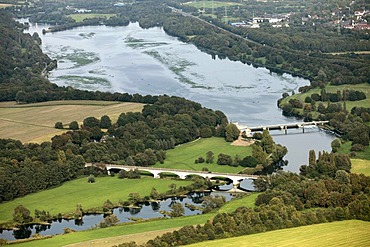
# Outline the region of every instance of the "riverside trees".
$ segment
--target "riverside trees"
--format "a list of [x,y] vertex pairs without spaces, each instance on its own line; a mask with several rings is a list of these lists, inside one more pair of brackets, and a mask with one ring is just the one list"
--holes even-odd
[[[184,245],[203,241],[244,235],[274,230],[321,223],[351,219],[370,220],[370,177],[350,173],[337,166],[334,177],[328,176],[320,170],[308,177],[288,172],[280,171],[271,175],[261,176],[255,182],[256,188],[263,192],[257,197],[254,208],[240,207],[232,213],[220,213],[203,225],[184,227],[177,231],[172,232],[148,241],[144,246]],[[320,154],[317,163],[328,159],[327,155]],[[119,245],[121,247],[138,245],[132,243]],[[311,160],[315,156],[311,151]],[[335,153],[332,157],[340,157]],[[313,166],[313,160],[309,161]]]

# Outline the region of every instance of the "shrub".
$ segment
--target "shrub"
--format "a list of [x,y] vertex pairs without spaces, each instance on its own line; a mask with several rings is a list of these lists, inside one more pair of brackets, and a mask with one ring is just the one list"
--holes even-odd
[[57,129],[63,129],[63,123],[61,122],[56,122],[54,127]]
[[357,152],[360,151],[364,151],[365,150],[365,146],[364,146],[361,144],[354,144],[351,148],[350,150],[353,151]]
[[206,160],[202,157],[198,157],[198,160],[197,158],[196,163],[204,163],[205,161]]
[[95,183],[96,179],[95,181],[95,176],[91,174],[92,175],[89,175],[88,179],[88,183]]
[[72,130],[78,130],[79,129],[79,125],[77,121],[73,121],[69,124],[69,128]]

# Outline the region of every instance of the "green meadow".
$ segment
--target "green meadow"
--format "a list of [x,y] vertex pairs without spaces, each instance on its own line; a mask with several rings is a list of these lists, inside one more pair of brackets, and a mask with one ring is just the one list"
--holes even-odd
[[[370,146],[368,146],[362,151],[357,151],[356,154],[355,158],[358,159],[366,160],[370,160]],[[338,150],[339,153],[348,154],[352,153],[351,152],[350,150],[353,142],[347,141],[343,143]]]
[[[347,110],[351,110],[354,106],[369,108],[370,106],[370,87],[368,83],[362,83],[364,84],[348,85],[350,84],[340,85],[329,85],[325,87],[326,92],[331,93],[336,93],[337,91],[341,91],[341,92],[346,89],[353,90],[361,91],[365,93],[367,98],[365,100],[357,101],[346,101],[346,104]],[[312,89],[305,93],[301,93],[293,95],[284,99],[280,102],[284,105],[286,103],[291,99],[298,99],[302,102],[304,103],[306,97],[311,95],[315,93],[320,94],[321,90],[320,88],[314,88],[316,89]],[[302,111],[304,110],[299,110]]]
[[[208,170],[212,172],[231,173],[237,173],[244,169],[241,167],[236,167],[221,165],[217,165],[217,156],[221,153],[229,155],[234,159],[237,155],[241,158],[252,154],[252,148],[245,146],[234,146],[229,142],[227,142],[222,138],[211,137],[213,138],[203,138],[192,142],[177,146],[173,149],[166,152],[166,158],[164,164],[156,164],[154,167],[170,168],[175,169],[191,170],[195,170],[199,171],[203,168],[208,168]],[[214,163],[212,164],[201,163],[195,164],[195,160],[201,157],[206,158],[206,153],[211,150],[214,154]]]
[[259,247],[263,246],[276,247],[298,246],[301,247],[324,246],[347,246],[356,247],[369,246],[370,240],[370,222],[355,220],[351,220],[347,221],[343,221],[320,224],[306,226],[294,228],[279,230],[233,238],[229,238],[220,240],[208,241],[187,246],[196,247],[221,246],[225,247],[230,246],[238,246]]
[[[233,211],[240,206],[253,207],[257,194],[249,194],[251,195],[238,199],[232,200],[222,207],[217,211],[206,214],[175,218],[166,218],[153,221],[127,223],[107,228],[103,228],[72,233],[71,234],[57,235],[52,238],[21,243],[17,244],[16,246],[46,247],[53,246],[64,246],[69,244],[78,243],[86,241],[92,242],[90,241],[97,239],[125,236],[125,235],[142,233],[142,237],[145,237],[146,233],[150,231],[171,229],[188,225],[204,224],[208,220],[214,217],[217,212],[223,212],[228,213]],[[164,180],[156,180],[160,182]]]
[[72,17],[76,22],[81,22],[85,19],[100,18],[108,18],[114,16],[116,16],[116,14],[105,14],[89,13],[85,13],[81,14],[72,14],[68,16]]
[[35,209],[49,211],[51,215],[56,215],[59,213],[64,213],[73,212],[76,208],[76,204],[81,204],[84,210],[95,207],[101,207],[107,199],[117,204],[120,200],[127,201],[129,193],[136,192],[142,196],[149,195],[152,188],[156,188],[161,193],[170,190],[169,185],[174,183],[178,186],[185,186],[191,183],[191,181],[182,180],[160,179],[146,178],[129,180],[127,179],[120,179],[116,177],[97,177],[95,183],[88,183],[86,178],[82,178],[67,182],[60,186],[55,188],[28,195],[11,201],[0,204],[0,223],[11,221],[14,208],[19,205],[23,205],[31,211],[32,216]]

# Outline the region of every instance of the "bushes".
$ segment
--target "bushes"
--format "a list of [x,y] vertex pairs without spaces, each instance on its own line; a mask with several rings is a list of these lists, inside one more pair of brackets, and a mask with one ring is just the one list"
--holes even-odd
[[63,129],[64,127],[63,128],[63,123],[61,122],[56,122],[54,126],[56,129]]

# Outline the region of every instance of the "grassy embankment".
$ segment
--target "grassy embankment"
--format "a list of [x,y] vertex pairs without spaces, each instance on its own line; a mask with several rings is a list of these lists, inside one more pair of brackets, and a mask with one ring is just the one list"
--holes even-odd
[[98,18],[109,18],[113,16],[116,16],[116,14],[105,14],[89,13],[84,13],[80,14],[72,14],[68,16],[72,17],[76,22],[81,22],[85,19]]
[[[199,139],[195,141],[175,147],[175,149],[169,150],[166,153],[166,158],[164,164],[157,164],[153,167],[159,167],[177,169],[191,170],[195,170],[199,171],[205,167],[209,169],[209,171],[215,172],[230,173],[237,173],[243,170],[243,166],[235,167],[224,165],[217,165],[217,157],[219,153],[230,155],[234,159],[237,154],[240,158],[244,158],[246,156],[251,155],[252,151],[251,147],[241,146],[234,146],[227,142],[222,138],[212,137],[214,138],[209,138]],[[211,150],[214,154],[214,163],[212,164],[201,163],[195,164],[195,160],[199,157],[206,159],[206,153]]]
[[[63,246],[69,244],[78,243],[88,241],[87,245],[91,244],[91,240],[102,239],[105,241],[99,241],[104,242],[108,245],[106,246],[111,246],[113,242],[112,237],[117,237],[116,241],[126,235],[133,234],[138,234],[142,233],[142,236],[136,238],[139,239],[146,236],[146,232],[162,230],[164,232],[179,227],[189,225],[204,224],[207,220],[212,218],[217,212],[232,212],[237,208],[241,206],[252,207],[254,206],[254,202],[258,194],[257,192],[241,199],[236,199],[229,202],[216,212],[206,214],[175,218],[168,218],[154,221],[129,223],[112,227],[99,229],[89,230],[62,235],[58,235],[48,239],[39,240],[18,244],[15,246],[35,246],[39,247],[48,246]],[[109,238],[109,241],[103,239]],[[124,242],[123,240],[117,242]]]
[[142,196],[149,195],[152,188],[156,188],[161,193],[169,190],[169,185],[174,183],[178,186],[185,186],[191,183],[191,181],[182,180],[178,180],[145,178],[132,180],[122,179],[115,177],[97,177],[95,183],[88,183],[86,178],[82,178],[67,182],[61,186],[51,189],[28,195],[24,197],[0,204],[0,223],[11,221],[14,208],[19,205],[22,205],[29,209],[33,215],[35,209],[49,211],[51,215],[56,215],[60,213],[64,214],[75,210],[77,204],[81,204],[84,209],[99,207],[108,199],[114,203],[118,203],[119,200],[126,201],[130,193],[137,192]]
[[84,119],[91,116],[99,118],[104,115],[108,115],[114,123],[117,120],[119,115],[124,112],[137,112],[142,110],[143,104],[137,103],[128,103],[101,101],[55,101],[31,104],[20,105],[13,102],[0,102],[0,138],[8,138],[20,140],[23,142],[36,142],[40,143],[44,141],[50,141],[53,136],[64,133],[67,130],[59,130],[54,128],[55,123],[59,121],[63,123],[67,129],[70,122],[76,121],[81,124]]
[[302,247],[321,246],[368,246],[370,242],[370,237],[369,233],[370,227],[370,222],[355,220],[351,220],[347,221],[344,221],[320,224],[273,231],[233,238],[203,242],[197,244],[189,245],[189,247],[224,246],[247,246],[251,247],[256,246],[280,246],[278,247],[287,246],[298,246]]

